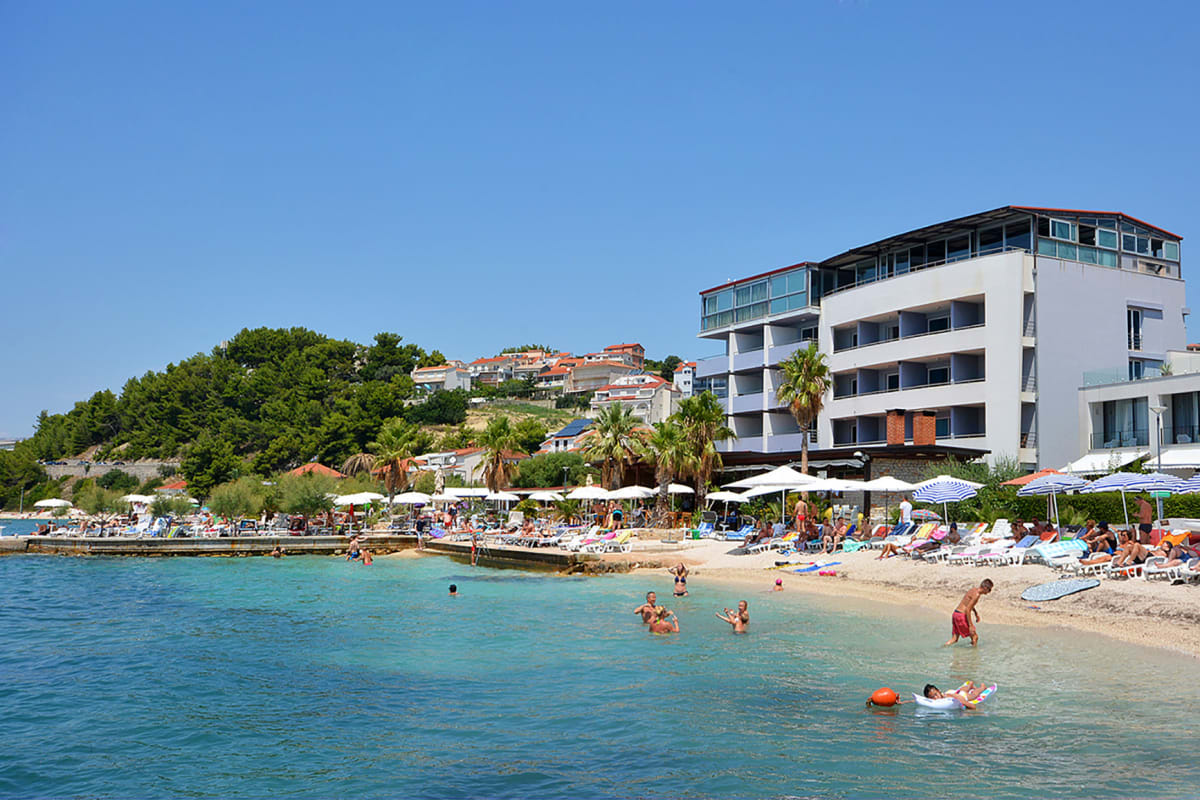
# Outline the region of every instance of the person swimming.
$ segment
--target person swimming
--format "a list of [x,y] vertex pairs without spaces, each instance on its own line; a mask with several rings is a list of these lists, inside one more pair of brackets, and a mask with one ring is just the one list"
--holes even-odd
[[675,566],[668,569],[668,572],[674,576],[674,596],[679,597],[688,596],[687,582],[688,568],[681,562]]
[[662,634],[679,633],[679,627],[678,618],[670,611],[664,607],[659,607],[656,619],[650,623],[648,628],[649,632],[657,634]]
[[361,552],[361,565],[367,566],[372,565],[373,559],[370,551],[364,548]]
[[782,578],[777,578],[774,586],[772,591],[783,591],[783,583]]
[[449,584],[449,596],[454,597],[458,597],[457,584]]
[[655,621],[660,607],[656,606],[656,593],[652,591],[646,593],[646,601],[633,611],[636,614],[640,614],[643,620],[643,624],[649,624]]
[[723,609],[723,613],[716,613],[717,618],[721,619],[731,624],[734,633],[745,633],[750,620],[747,601],[743,600],[738,602],[737,612],[735,612],[727,608]]

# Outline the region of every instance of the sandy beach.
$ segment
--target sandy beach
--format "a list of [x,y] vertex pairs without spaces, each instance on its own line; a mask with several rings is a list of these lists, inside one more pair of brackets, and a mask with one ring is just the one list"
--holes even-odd
[[606,555],[604,559],[636,563],[635,571],[660,574],[666,564],[682,561],[690,567],[692,581],[719,581],[756,590],[769,590],[776,578],[783,577],[786,594],[802,595],[808,593],[854,598],[896,606],[916,606],[946,613],[946,635],[950,635],[950,614],[965,591],[991,577],[996,588],[980,602],[980,634],[985,638],[987,624],[1053,626],[1096,633],[1138,645],[1168,649],[1200,658],[1200,588],[1195,585],[1171,585],[1165,580],[1102,579],[1099,587],[1049,602],[1031,603],[1019,598],[1027,587],[1058,579],[1060,573],[1040,564],[992,568],[941,565],[899,557],[877,560],[878,550],[828,556],[794,555],[787,560],[798,562],[841,562],[831,568],[837,576],[822,576],[815,573],[798,574],[773,568],[783,557],[774,552],[738,556],[732,542],[688,541],[675,553],[655,552],[658,542],[648,541],[644,549],[621,555]]

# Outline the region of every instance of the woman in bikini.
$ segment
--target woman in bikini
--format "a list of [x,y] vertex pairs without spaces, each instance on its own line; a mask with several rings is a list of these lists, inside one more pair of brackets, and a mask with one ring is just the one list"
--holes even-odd
[[674,576],[674,596],[679,597],[688,596],[687,583],[688,568],[681,562],[675,566],[668,569],[668,572]]

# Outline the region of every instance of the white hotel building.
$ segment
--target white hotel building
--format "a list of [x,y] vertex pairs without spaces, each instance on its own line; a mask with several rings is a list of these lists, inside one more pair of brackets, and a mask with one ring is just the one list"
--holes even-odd
[[1088,375],[1107,374],[1127,381],[1155,374],[1171,350],[1185,350],[1185,301],[1179,236],[1121,213],[1008,206],[915,230],[852,249],[821,262],[805,262],[701,291],[701,337],[722,344],[723,352],[697,362],[696,378],[710,380],[739,438],[724,449],[766,454],[799,451],[801,434],[789,412],[775,400],[780,362],[813,339],[827,358],[834,384],[810,440],[817,449],[854,452],[887,445],[886,413],[904,411],[906,440],[912,440],[913,416],[935,417],[936,444],[1014,457],[1027,467],[1061,467],[1090,449],[1079,423],[1079,391]]

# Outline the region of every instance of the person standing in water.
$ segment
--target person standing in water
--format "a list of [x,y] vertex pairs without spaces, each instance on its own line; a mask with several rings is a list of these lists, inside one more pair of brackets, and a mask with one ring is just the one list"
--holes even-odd
[[674,576],[674,597],[680,597],[688,595],[687,583],[688,569],[681,561],[676,565],[668,569],[668,572]]
[[976,646],[978,641],[978,635],[971,617],[973,613],[975,623],[981,619],[977,609],[977,603],[983,595],[990,593],[994,584],[990,579],[984,579],[978,587],[967,591],[952,614],[952,637],[944,646],[954,645],[960,638],[969,638],[972,646]]
[[449,584],[449,597],[458,597],[457,585],[455,584]]
[[649,624],[656,620],[659,608],[656,604],[656,593],[652,591],[646,593],[646,601],[633,611],[636,614],[641,614],[644,624]]
[[650,633],[659,634],[680,633],[678,620],[674,613],[663,607],[659,607],[656,619],[650,623],[648,629]]
[[745,633],[750,620],[747,601],[743,600],[738,602],[738,606],[736,612],[726,608],[723,609],[723,613],[718,612],[715,616],[731,624],[734,633]]

